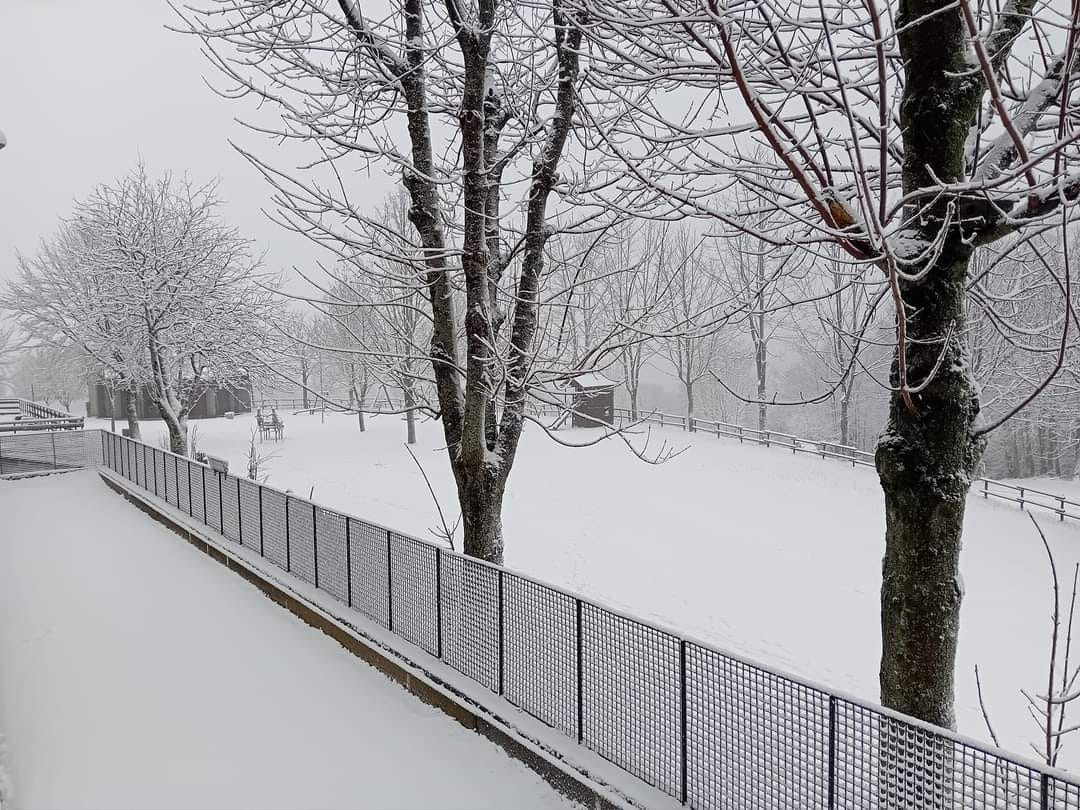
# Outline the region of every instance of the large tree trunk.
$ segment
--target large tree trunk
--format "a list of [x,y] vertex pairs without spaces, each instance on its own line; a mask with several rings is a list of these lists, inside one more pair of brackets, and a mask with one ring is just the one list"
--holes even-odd
[[[950,341],[943,364],[926,389],[914,397],[914,413],[896,393],[892,398],[887,426],[878,442],[876,461],[886,506],[886,542],[881,593],[882,655],[880,670],[881,701],[885,706],[948,728],[954,727],[953,686],[962,587],[958,569],[966,497],[985,442],[972,434],[979,408],[977,392],[964,355],[963,340]],[[909,379],[922,381],[932,371],[951,324],[962,335],[964,286],[970,249],[953,243],[938,261],[949,264],[903,292],[907,310]],[[898,384],[897,361],[893,361],[893,386]]]
[[[876,464],[885,499],[886,537],[881,590],[882,657],[880,664],[880,699],[887,707],[945,727],[954,727],[954,671],[962,593],[959,560],[966,497],[985,442],[973,433],[980,403],[964,348],[964,300],[973,240],[952,215],[954,200],[944,196],[924,204],[908,205],[905,236],[918,244],[939,245],[938,255],[922,254],[933,263],[915,282],[894,277],[892,265],[883,265],[902,300],[897,316],[906,325],[907,337],[894,356],[892,378],[894,389],[900,384],[899,350],[907,361],[906,385],[927,385],[908,402],[899,391],[892,394],[887,425],[877,444]],[[960,11],[944,0],[903,0],[896,21],[905,77],[899,109],[904,145],[902,181],[904,194],[967,178],[965,141],[979,110],[984,86],[970,74],[970,40]],[[916,775],[914,806],[930,805],[936,773]],[[906,273],[922,272],[922,268],[907,266]],[[903,756],[902,749],[891,750],[893,756]]]
[[137,398],[138,394],[137,389],[133,389],[128,392],[126,408],[126,415],[128,424],[129,436],[137,440],[141,438],[141,434],[137,409]]
[[159,406],[159,411],[165,424],[169,434],[170,451],[185,458],[188,454],[188,426],[186,416],[181,417],[173,413],[166,407]]
[[301,367],[302,397],[302,403],[303,409],[310,409],[309,392],[308,387],[310,371],[305,361]]
[[692,431],[695,411],[694,394],[694,384],[691,380],[685,383],[685,388],[687,404],[687,429]]
[[501,513],[505,483],[496,467],[484,463],[484,469],[475,474],[460,476],[458,488],[464,535],[463,548],[464,554],[497,564],[503,564],[503,539]]
[[407,443],[411,445],[416,443],[416,439],[415,397],[411,382],[403,387],[404,405],[406,412],[407,436]]

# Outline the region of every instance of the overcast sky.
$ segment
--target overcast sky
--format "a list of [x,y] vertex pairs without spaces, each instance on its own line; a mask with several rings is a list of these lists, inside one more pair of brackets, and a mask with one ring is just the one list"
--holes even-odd
[[[114,181],[142,158],[152,173],[188,171],[194,181],[218,178],[228,220],[265,250],[268,270],[285,270],[294,265],[311,268],[318,251],[313,245],[268,221],[260,210],[269,204],[269,186],[229,145],[230,138],[252,148],[263,157],[277,157],[278,148],[265,138],[248,132],[234,120],[252,109],[250,104],[221,99],[206,86],[204,79],[219,79],[194,38],[164,29],[176,20],[165,0],[0,0],[0,128],[8,137],[8,147],[0,151],[0,282],[12,276],[16,250],[30,252],[56,228],[58,217],[68,214],[73,198],[85,196],[97,183]],[[372,189],[379,199],[384,189]]]

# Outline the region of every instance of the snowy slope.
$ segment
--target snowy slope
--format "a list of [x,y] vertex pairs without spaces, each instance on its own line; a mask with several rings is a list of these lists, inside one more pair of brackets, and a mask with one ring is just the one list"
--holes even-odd
[[0,512],[5,518],[0,544],[0,727],[9,739],[12,782],[19,807],[391,807],[528,808],[568,806],[540,778],[479,736],[422,703],[235,576],[123,502],[90,471],[63,476],[0,483]]
[[[508,565],[681,630],[715,644],[868,699],[876,699],[879,647],[878,592],[884,529],[881,491],[872,469],[675,430],[651,433],[651,445],[662,439],[687,451],[659,467],[640,463],[616,440],[576,451],[560,447],[534,429],[527,432],[508,486],[505,520]],[[966,586],[958,674],[958,720],[961,732],[987,739],[976,697],[972,666],[978,662],[996,729],[1004,745],[1023,752],[1035,734],[1018,689],[1038,689],[1045,680],[1051,602],[1045,554],[1026,516],[1014,506],[972,498],[966,524],[962,571]],[[258,445],[262,453],[277,453],[267,466],[270,484],[307,495],[313,485],[315,500],[420,536],[437,521],[435,508],[420,475],[404,447],[404,424],[396,417],[371,417],[367,433],[358,432],[354,416],[286,415],[286,440]],[[245,469],[251,418],[198,422],[200,448],[230,458],[233,471]],[[420,424],[417,453],[450,515],[457,512],[439,424]],[[1041,518],[1064,571],[1080,559],[1080,525],[1058,523],[1048,516]],[[1080,770],[1080,739],[1066,745],[1064,765]],[[591,431],[564,431],[565,439],[592,438]],[[144,425],[154,444],[160,425]]]

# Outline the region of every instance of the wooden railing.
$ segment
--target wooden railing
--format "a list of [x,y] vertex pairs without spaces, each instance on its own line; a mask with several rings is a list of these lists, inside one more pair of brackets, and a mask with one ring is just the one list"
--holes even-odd
[[[842,460],[856,466],[875,466],[873,453],[834,442],[808,439],[777,431],[763,430],[715,420],[692,418],[655,411],[639,412],[637,420],[633,420],[630,410],[623,408],[614,408],[615,418],[620,426],[643,423],[732,438],[765,446],[789,449],[796,454],[801,453]],[[1063,495],[986,478],[978,477],[972,487],[971,494],[1012,503],[1023,509],[1037,509],[1055,514],[1062,522],[1067,518],[1080,520],[1080,503]]]
[[63,411],[44,404],[20,398],[2,398],[0,402],[0,414],[11,415],[15,417],[10,421],[0,421],[0,433],[13,433],[37,431],[71,430],[82,429],[84,425],[84,418],[73,416]]

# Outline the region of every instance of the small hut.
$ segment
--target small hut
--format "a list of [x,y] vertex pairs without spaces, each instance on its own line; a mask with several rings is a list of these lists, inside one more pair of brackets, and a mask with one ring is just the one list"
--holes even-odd
[[614,392],[617,383],[597,372],[574,376],[569,382],[573,414],[572,427],[593,428],[614,425]]

